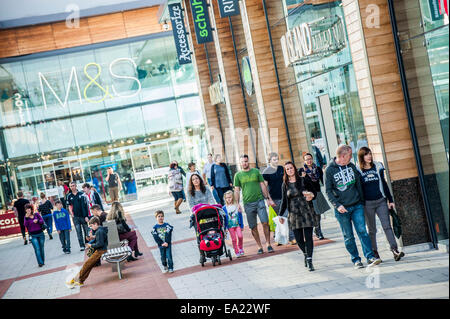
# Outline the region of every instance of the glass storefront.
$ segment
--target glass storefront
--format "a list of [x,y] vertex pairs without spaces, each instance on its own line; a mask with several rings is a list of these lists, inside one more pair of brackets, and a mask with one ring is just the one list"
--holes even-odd
[[[296,82],[302,102],[302,108],[307,136],[312,145],[317,146],[328,161],[333,157],[338,146],[344,144],[351,146],[353,150],[353,160],[357,162],[357,152],[361,146],[367,146],[366,134],[359,101],[356,82],[345,25],[344,14],[341,1],[329,2],[317,5],[307,4],[302,1],[285,0],[285,6],[288,28],[291,30],[306,23],[311,33],[312,45],[317,47],[316,54],[306,55],[293,64]],[[334,31],[328,34],[328,30]]]
[[28,198],[37,197],[41,191],[50,196],[58,196],[58,186],[75,180],[79,186],[86,182],[91,182],[105,199],[109,200],[106,171],[109,166],[113,166],[120,176],[123,184],[122,197],[124,201],[167,195],[167,171],[171,160],[177,160],[183,168],[191,161],[197,162],[206,157],[207,148],[202,111],[193,65],[189,64],[180,66],[177,61],[174,41],[171,33],[140,38],[136,40],[113,42],[101,46],[90,46],[0,60],[0,154],[1,196],[3,208],[21,189]]
[[393,2],[398,32],[398,41],[400,46],[411,109],[414,120],[420,155],[424,173],[423,179],[425,186],[430,212],[434,223],[433,227],[438,241],[448,240],[449,218],[449,80],[449,21],[448,14],[437,0],[419,0],[409,1],[402,0]]

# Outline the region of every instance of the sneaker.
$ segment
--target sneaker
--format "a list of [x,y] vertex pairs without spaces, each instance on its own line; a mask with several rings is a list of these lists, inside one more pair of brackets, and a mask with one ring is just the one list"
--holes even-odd
[[27,245],[28,243],[27,239],[24,239],[24,245]]
[[67,249],[66,254],[71,254],[71,252],[72,251],[68,250]]
[[85,248],[83,246],[81,249],[80,247],[80,251],[85,251]]
[[273,253],[274,252],[274,248],[273,250],[272,246],[269,246],[267,247],[268,253]]
[[52,235],[49,235],[49,239],[52,240],[53,239]]
[[77,287],[83,287],[84,285],[84,283],[79,282],[75,281],[73,285],[73,287],[79,286]]
[[381,259],[378,252],[379,251],[373,250],[374,256],[376,259]]
[[244,256],[244,251],[242,248],[240,251],[240,257]]
[[168,272],[168,267],[166,266],[163,267],[163,272],[166,273]]
[[294,245],[298,244],[297,243],[295,239],[290,241],[289,240],[289,244]]
[[42,267],[44,265],[42,264],[38,264],[39,267]]
[[368,267],[376,266],[377,265],[381,263],[381,259],[373,257],[374,258],[370,258],[368,261]]
[[355,262],[354,267],[354,269],[359,269],[364,268],[364,266],[361,261],[357,261],[359,262]]
[[169,269],[168,271],[169,273],[173,273],[175,271],[173,269]]
[[258,248],[257,254],[260,255],[258,254],[263,254],[264,252],[262,248],[260,248],[259,250]]
[[281,246],[283,244],[276,242],[275,241],[276,246]]

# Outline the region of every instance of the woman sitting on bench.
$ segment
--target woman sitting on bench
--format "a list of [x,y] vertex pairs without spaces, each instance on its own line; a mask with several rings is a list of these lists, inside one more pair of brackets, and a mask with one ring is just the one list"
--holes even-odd
[[127,261],[131,261],[138,260],[136,259],[143,254],[138,250],[137,237],[136,231],[130,229],[126,222],[125,213],[122,205],[118,202],[113,202],[110,211],[107,216],[106,220],[115,220],[118,229],[119,237],[120,241],[124,240],[128,240],[129,246],[134,253],[134,257],[130,255],[127,259]]

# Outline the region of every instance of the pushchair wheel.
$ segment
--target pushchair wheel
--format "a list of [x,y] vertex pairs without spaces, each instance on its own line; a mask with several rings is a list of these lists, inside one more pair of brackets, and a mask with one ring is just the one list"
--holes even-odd
[[204,262],[201,262],[201,266],[204,267]]
[[227,250],[229,259],[230,259],[231,262],[232,260],[232,256],[230,250]]
[[212,264],[214,268],[216,264],[216,257],[213,257],[212,260]]

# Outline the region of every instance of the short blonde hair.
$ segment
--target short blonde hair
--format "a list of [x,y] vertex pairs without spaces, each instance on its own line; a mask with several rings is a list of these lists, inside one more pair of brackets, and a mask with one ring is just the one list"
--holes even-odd
[[352,153],[352,148],[350,146],[346,145],[342,145],[338,147],[336,151],[336,155],[338,156],[345,153]]
[[155,215],[155,217],[156,219],[158,215],[160,215],[164,216],[164,212],[161,210],[157,210],[154,215]]

